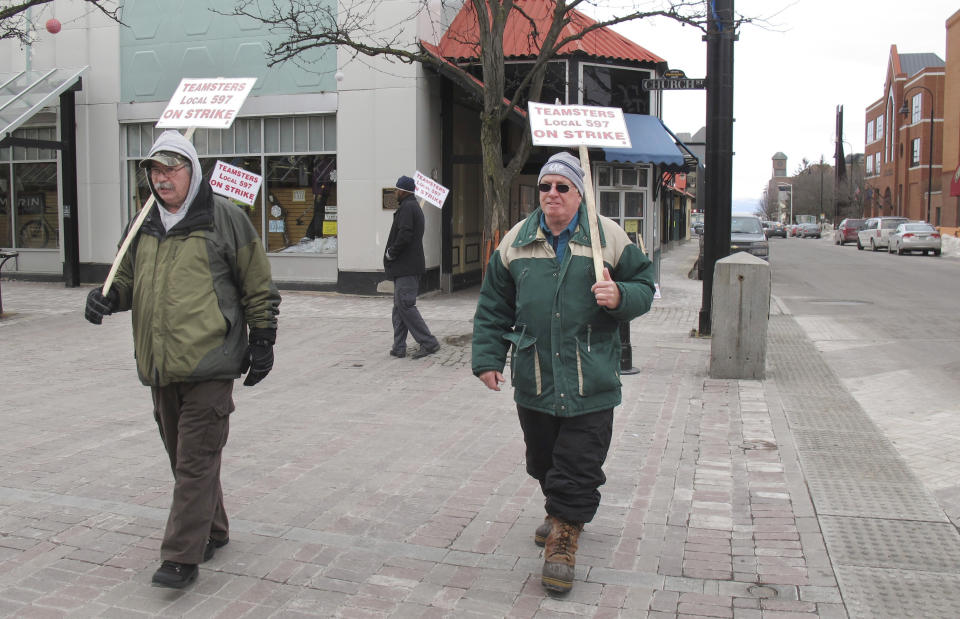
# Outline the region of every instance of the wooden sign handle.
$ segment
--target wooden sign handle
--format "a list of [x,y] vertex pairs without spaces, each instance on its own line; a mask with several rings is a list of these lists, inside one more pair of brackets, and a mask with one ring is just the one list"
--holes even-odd
[[[104,282],[102,289],[102,293],[105,297],[109,292],[120,264],[131,243],[134,238],[155,201],[152,191],[150,196],[145,204],[141,209],[130,228],[119,249],[107,277]],[[187,141],[191,140],[196,128],[190,126],[185,135]]]
[[589,222],[591,249],[596,279],[598,281],[603,281],[603,269],[604,269],[599,229],[600,224],[595,202],[587,146],[579,145],[579,155],[584,174],[584,187],[586,195],[584,197],[586,201]]

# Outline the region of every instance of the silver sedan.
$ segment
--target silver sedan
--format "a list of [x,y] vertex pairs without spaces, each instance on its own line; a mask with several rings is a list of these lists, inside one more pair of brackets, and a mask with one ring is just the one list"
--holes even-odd
[[935,257],[941,255],[942,248],[941,243],[941,236],[937,229],[925,222],[901,223],[889,237],[888,252],[901,255],[915,251],[920,251],[925,255],[931,251]]

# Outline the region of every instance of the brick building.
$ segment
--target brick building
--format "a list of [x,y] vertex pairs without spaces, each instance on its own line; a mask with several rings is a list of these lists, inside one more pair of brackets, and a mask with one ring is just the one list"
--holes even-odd
[[866,108],[865,167],[868,195],[864,208],[864,216],[897,215],[919,220],[928,220],[939,226],[944,218],[941,188],[945,63],[937,54],[927,53],[899,54],[896,45],[891,45],[883,91],[883,96]]
[[946,20],[946,57],[944,97],[943,144],[941,185],[943,189],[943,207],[942,218],[944,226],[960,227],[960,9]]

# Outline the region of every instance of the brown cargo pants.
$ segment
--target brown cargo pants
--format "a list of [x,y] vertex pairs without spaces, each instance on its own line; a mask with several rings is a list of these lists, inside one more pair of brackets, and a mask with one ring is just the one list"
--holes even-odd
[[224,540],[228,538],[229,529],[220,482],[221,452],[227,440],[229,428],[229,414],[235,409],[232,398],[233,380],[219,380],[190,383],[177,383],[162,387],[151,387],[155,418],[169,458],[175,481],[172,502],[161,547],[161,559],[190,564],[201,564],[207,539]]

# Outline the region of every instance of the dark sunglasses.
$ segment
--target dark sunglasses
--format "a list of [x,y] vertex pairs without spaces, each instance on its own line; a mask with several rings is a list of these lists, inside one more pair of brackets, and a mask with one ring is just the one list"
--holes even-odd
[[548,193],[554,185],[556,188],[557,192],[562,194],[566,193],[570,190],[570,186],[566,184],[556,183],[552,184],[544,183],[540,183],[538,186],[539,191],[544,193]]

